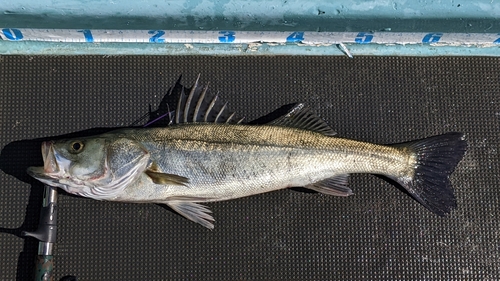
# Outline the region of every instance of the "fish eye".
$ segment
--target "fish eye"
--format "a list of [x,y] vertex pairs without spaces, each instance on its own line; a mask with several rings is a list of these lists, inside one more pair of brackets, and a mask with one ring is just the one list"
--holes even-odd
[[70,152],[73,153],[78,153],[82,151],[84,146],[84,144],[80,141],[75,141],[70,144]]

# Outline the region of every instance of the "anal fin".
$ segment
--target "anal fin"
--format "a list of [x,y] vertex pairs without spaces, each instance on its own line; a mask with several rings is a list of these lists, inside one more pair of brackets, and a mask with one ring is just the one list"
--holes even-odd
[[205,206],[195,203],[187,201],[170,201],[165,203],[178,213],[186,218],[203,226],[210,229],[214,229],[214,223],[213,225],[214,218],[210,215],[211,211]]
[[317,182],[307,185],[304,187],[321,193],[330,195],[339,196],[348,196],[353,194],[352,190],[347,186],[348,184],[349,174],[340,175],[330,178]]

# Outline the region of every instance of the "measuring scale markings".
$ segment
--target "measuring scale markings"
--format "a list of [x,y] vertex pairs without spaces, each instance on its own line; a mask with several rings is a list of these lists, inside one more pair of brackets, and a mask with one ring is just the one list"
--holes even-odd
[[471,33],[413,32],[378,32],[330,32],[298,31],[291,32],[271,31],[234,31],[230,30],[216,31],[174,30],[122,30],[56,29],[8,28],[0,28],[0,38],[9,41],[36,41],[59,42],[79,42],[96,43],[113,42],[136,43],[238,43],[297,43],[309,45],[330,45],[343,43],[352,44],[430,44],[453,45],[495,45],[500,44],[500,33]]

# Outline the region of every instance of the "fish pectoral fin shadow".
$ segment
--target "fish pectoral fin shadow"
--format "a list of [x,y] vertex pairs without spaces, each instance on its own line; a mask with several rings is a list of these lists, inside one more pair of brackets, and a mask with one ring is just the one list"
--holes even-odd
[[322,193],[330,195],[339,196],[348,196],[353,194],[352,190],[347,186],[348,184],[349,174],[343,174],[345,175],[340,175],[330,178],[317,182],[307,185],[304,187]]
[[164,203],[166,204],[178,213],[186,218],[203,226],[210,229],[214,229],[214,223],[213,225],[214,218],[210,215],[211,211],[208,207],[196,203],[185,201],[170,201]]
[[148,169],[145,172],[151,179],[154,183],[164,185],[170,184],[175,185],[180,185],[188,187],[189,179],[185,177],[173,174],[162,173]]

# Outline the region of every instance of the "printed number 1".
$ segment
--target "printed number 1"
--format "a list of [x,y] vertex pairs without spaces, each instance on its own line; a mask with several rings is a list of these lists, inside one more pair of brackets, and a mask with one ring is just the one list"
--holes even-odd
[[10,29],[4,28],[6,29],[2,29],[2,31],[5,36],[8,40],[17,41],[22,40],[23,38],[23,36],[20,30],[16,29]]
[[84,37],[86,42],[92,42],[94,41],[93,36],[90,30],[79,30],[77,31],[83,33]]

